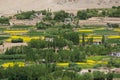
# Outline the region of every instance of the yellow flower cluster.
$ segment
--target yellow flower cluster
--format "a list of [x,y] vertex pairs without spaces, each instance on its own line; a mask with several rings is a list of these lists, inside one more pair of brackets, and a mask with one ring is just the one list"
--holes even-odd
[[16,65],[18,65],[20,67],[24,67],[25,65],[25,63],[23,62],[9,62],[5,63],[1,65],[3,68],[14,67]]
[[43,36],[38,36],[34,37],[24,36],[11,36],[10,38],[5,41],[10,42],[11,42],[12,39],[16,39],[20,38],[23,39],[24,42],[28,42],[32,39],[39,39],[44,40],[46,38]]
[[120,28],[117,28],[112,31],[120,32]]
[[80,32],[92,32],[96,30],[104,30],[106,28],[97,28],[93,29],[82,29],[78,31]]
[[79,30],[79,32],[93,32],[95,30]]
[[64,66],[62,67],[67,66],[70,64],[68,63],[58,63],[55,65],[60,66]]
[[120,38],[120,36],[114,35],[112,36],[108,36],[108,38],[113,39],[115,39]]
[[[85,62],[76,62],[76,64],[81,65],[89,65],[102,64],[107,64],[107,62],[105,60],[104,62],[100,61],[88,60]],[[64,67],[69,65],[69,63],[57,63],[57,66],[61,66]]]
[[102,39],[102,36],[92,36],[94,37],[89,36],[84,38],[91,38],[98,39]]
[[26,33],[29,31],[27,30],[5,30],[4,33],[7,33],[13,35],[21,34]]

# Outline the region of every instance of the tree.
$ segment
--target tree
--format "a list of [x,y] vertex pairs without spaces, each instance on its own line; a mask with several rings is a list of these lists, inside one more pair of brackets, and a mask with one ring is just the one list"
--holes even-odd
[[9,25],[10,23],[9,22],[9,18],[1,17],[0,18],[0,24],[5,25]]
[[3,41],[0,40],[0,45],[3,45]]
[[78,11],[77,13],[77,17],[82,20],[86,20],[88,18],[87,13],[86,11]]
[[82,37],[82,46],[85,46],[85,34],[83,32]]
[[87,43],[91,45],[92,43],[93,45],[93,37],[92,37],[88,39]]
[[102,38],[101,42],[103,43],[101,44],[105,44],[105,36],[103,34]]
[[23,12],[15,15],[17,19],[22,19],[20,20],[25,19],[31,19],[35,12],[36,11],[26,11],[28,12]]
[[73,49],[73,52],[71,54],[71,61],[75,62],[80,61],[85,61],[86,58],[85,53],[80,51],[79,48],[77,48]]
[[75,32],[69,32],[64,34],[63,33],[63,37],[68,40],[73,42],[74,45],[79,45],[79,34]]
[[66,12],[62,10],[54,13],[55,17],[54,15],[54,20],[59,21],[64,21],[64,19],[69,17],[69,14]]
[[30,47],[39,49],[42,48],[46,48],[47,46],[47,41],[38,39],[33,39],[28,43],[28,47],[29,45]]
[[107,79],[108,80],[113,80],[113,73],[107,73],[107,77],[106,75]]
[[37,29],[46,29],[47,27],[47,25],[45,23],[41,22],[40,22],[36,24]]
[[90,73],[86,73],[82,75],[83,79],[84,80],[89,80],[87,79],[92,80],[93,80],[93,75]]
[[93,72],[93,74],[94,80],[105,80],[105,74],[102,72],[97,71]]

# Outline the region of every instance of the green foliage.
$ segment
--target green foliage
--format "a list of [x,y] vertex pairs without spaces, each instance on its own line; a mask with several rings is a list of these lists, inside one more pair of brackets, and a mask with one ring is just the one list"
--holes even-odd
[[77,72],[81,71],[81,67],[78,65],[74,63],[69,63],[69,65],[68,70],[72,70],[76,72]]
[[73,42],[74,45],[79,45],[79,34],[75,32],[67,32],[69,33],[65,33],[64,32],[63,37],[68,40]]
[[88,18],[87,13],[86,11],[78,11],[77,13],[77,17],[82,20],[86,20]]
[[106,75],[107,79],[108,80],[113,80],[113,73],[109,73]]
[[92,80],[93,80],[93,75],[90,73],[86,73],[82,75],[82,79],[85,80],[89,80],[87,79]]
[[32,27],[33,26],[21,25],[15,25],[10,28],[15,29],[17,28],[18,29],[28,29]]
[[101,42],[103,43],[101,44],[105,44],[105,36],[103,34],[102,38]]
[[85,34],[83,32],[82,37],[82,46],[85,46]]
[[110,28],[119,28],[119,24],[115,24],[114,22],[114,24],[110,23],[107,23],[107,26]]
[[26,47],[24,46],[17,46],[19,47],[15,46],[17,47],[13,47],[11,48],[6,50],[5,53],[5,54],[9,55],[18,54],[24,54],[24,51]]
[[17,60],[21,59],[25,59],[25,55],[21,54],[16,54],[8,55],[10,54],[6,55],[7,54],[3,55],[0,55],[0,59],[3,60],[15,60],[19,59]]
[[0,24],[1,24],[5,25],[3,24],[8,25],[11,24],[9,22],[9,18],[1,17],[0,18]]
[[19,39],[12,39],[11,42],[14,43],[22,43],[23,41],[23,39],[21,38],[17,38]]
[[91,55],[105,55],[109,53],[110,51],[111,53],[111,51],[110,47],[106,47],[103,45],[92,45],[90,46],[86,46],[85,50],[86,54]]
[[66,29],[72,29],[72,25],[68,24],[63,24],[62,27],[64,29],[68,28]]
[[52,24],[49,24],[42,22],[40,22],[36,24],[37,29],[46,29],[52,26],[50,25]]
[[3,41],[0,40],[0,45],[3,45]]
[[114,7],[111,9],[90,9],[79,11],[77,13],[77,17],[82,20],[85,20],[92,17],[103,17],[107,16],[114,17],[120,17],[119,13],[120,15],[120,10],[119,5],[118,7]]
[[31,19],[35,12],[36,11],[30,11],[26,12],[23,12],[15,15],[17,19],[22,19],[20,20],[25,19]]
[[55,38],[53,41],[53,46],[54,48],[59,47],[57,48],[62,48],[66,46],[67,46],[67,41],[65,39],[59,38]]
[[[87,44],[92,45],[93,43],[93,37],[92,37],[88,39]],[[83,42],[84,42],[84,41],[83,40]]]
[[110,44],[115,43],[119,44],[120,43],[120,39],[107,39],[106,42]]
[[119,74],[120,75],[119,73],[113,73],[113,77],[116,78],[120,78]]
[[84,52],[80,51],[79,48],[75,48],[71,54],[71,61],[74,62],[81,61],[79,62],[84,62],[86,60],[86,56]]
[[0,40],[4,40],[10,38],[7,36],[0,36]]
[[119,62],[120,59],[115,58],[113,59],[111,58],[108,62],[107,66],[110,67],[115,67],[119,68],[120,66],[120,60]]
[[93,72],[93,74],[94,80],[105,80],[105,74],[102,72],[97,71]]
[[59,21],[64,21],[66,17],[67,19],[69,17],[69,13],[66,12],[62,10],[54,13],[55,17],[54,15],[54,20]]
[[38,39],[32,39],[28,44],[30,47],[39,49],[40,48],[46,48],[47,46],[47,41]]

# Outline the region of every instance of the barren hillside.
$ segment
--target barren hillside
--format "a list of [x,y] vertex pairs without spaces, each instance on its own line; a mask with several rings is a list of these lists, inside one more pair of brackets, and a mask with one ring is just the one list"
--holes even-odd
[[1,16],[3,14],[11,14],[15,13],[20,10],[24,11],[31,10],[39,10],[48,9],[48,8],[52,10],[52,11],[61,10],[61,9],[69,11],[74,11],[82,9],[91,8],[108,8],[114,5],[115,6],[120,6],[120,0],[0,0],[0,12]]

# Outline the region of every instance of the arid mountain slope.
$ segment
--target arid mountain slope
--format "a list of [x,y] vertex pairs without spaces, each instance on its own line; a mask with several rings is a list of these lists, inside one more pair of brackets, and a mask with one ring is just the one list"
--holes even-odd
[[48,9],[48,8],[52,10],[53,11],[61,10],[74,11],[82,9],[91,8],[108,8],[112,6],[119,6],[120,4],[120,0],[0,0],[0,14],[11,14],[15,13],[19,10],[25,11],[32,10],[39,10]]

